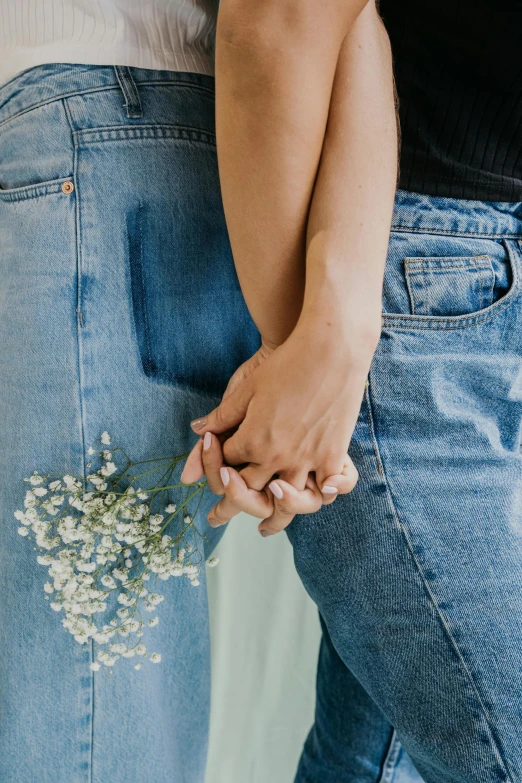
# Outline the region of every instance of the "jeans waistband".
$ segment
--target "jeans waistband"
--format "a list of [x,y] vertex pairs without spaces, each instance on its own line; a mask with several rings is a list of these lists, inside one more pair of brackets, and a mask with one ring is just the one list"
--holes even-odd
[[[121,90],[128,118],[141,118],[140,85],[165,84],[185,84],[197,87],[214,97],[215,76],[193,72],[152,70],[131,67],[70,64],[44,64],[24,71],[0,87],[0,127],[11,119],[37,106],[72,95],[111,89]],[[507,237],[522,237],[522,202],[486,202],[440,197],[400,190],[396,194],[392,226],[393,230],[471,236]]]
[[432,234],[497,237],[522,237],[522,202],[485,202],[427,195],[398,189],[396,194],[392,224],[392,230]]
[[46,64],[33,67],[19,74],[9,81],[0,86],[0,126],[14,117],[39,105],[75,94],[110,89],[122,89],[129,117],[140,116],[136,101],[132,101],[133,85],[137,87],[138,97],[140,84],[162,84],[171,83],[193,85],[213,94],[215,81],[213,76],[201,73],[178,71],[165,71],[130,67],[69,64]]

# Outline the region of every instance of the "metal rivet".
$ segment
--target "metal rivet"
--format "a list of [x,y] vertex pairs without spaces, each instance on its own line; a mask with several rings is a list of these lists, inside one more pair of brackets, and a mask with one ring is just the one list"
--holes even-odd
[[74,190],[74,185],[71,181],[67,181],[62,184],[62,192],[65,194],[69,194],[73,192]]

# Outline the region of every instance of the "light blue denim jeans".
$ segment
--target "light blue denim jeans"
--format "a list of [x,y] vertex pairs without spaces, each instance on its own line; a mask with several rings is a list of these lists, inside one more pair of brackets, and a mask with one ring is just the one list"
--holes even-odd
[[[83,475],[91,443],[105,430],[136,460],[186,453],[196,441],[188,421],[217,404],[232,372],[259,347],[259,338],[242,298],[231,254],[220,195],[214,132],[214,78],[204,75],[94,66],[46,65],[28,70],[0,88],[0,587],[0,782],[14,783],[203,783],[206,754],[209,705],[209,640],[205,579],[195,588],[185,578],[160,583],[165,599],[159,608],[160,623],[149,636],[163,656],[161,664],[132,669],[132,661],[122,660],[111,670],[90,671],[91,649],[74,641],[44,598],[43,584],[48,578],[29,542],[18,535],[13,511],[22,507],[27,485],[22,480],[36,469]],[[197,522],[209,539],[208,553],[217,539],[204,518],[216,498],[208,493]]]
[[361,477],[352,493],[341,497],[315,515],[296,517],[288,529],[298,573],[321,613],[324,630],[319,666],[316,718],[299,765],[295,783],[408,783],[422,779],[430,783],[521,783],[522,774],[522,204],[473,202],[398,192],[384,281],[382,334],[349,451]]

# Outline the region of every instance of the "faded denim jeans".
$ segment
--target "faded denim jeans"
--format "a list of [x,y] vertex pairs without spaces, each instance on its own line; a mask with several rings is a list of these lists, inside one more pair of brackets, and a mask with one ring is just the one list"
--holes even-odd
[[[32,545],[18,535],[13,510],[22,507],[27,484],[22,480],[36,469],[82,475],[88,462],[87,449],[105,428],[135,460],[185,453],[195,443],[189,420],[218,404],[231,373],[259,347],[259,337],[245,306],[233,264],[220,195],[214,132],[214,78],[204,75],[94,66],[46,65],[27,70],[0,88],[0,568],[0,782],[10,783],[203,783],[209,714],[209,645],[207,600],[204,573],[199,588],[179,578],[160,583],[165,598],[158,611],[160,624],[150,632],[151,645],[163,655],[163,662],[134,671],[131,660],[120,660],[113,670],[89,671],[92,650],[73,639],[43,596],[48,571],[37,563]],[[217,536],[206,524],[206,514],[216,499],[209,491],[197,520],[211,550]]]
[[[0,550],[0,782],[5,783],[203,783],[209,708],[209,642],[205,587],[169,579],[154,638],[164,661],[136,672],[122,662],[111,673],[89,671],[92,651],[74,642],[43,598],[46,573],[17,531],[13,511],[21,506],[26,487],[21,480],[35,469],[83,473],[90,443],[106,428],[137,460],[187,451],[195,441],[188,421],[217,404],[232,372],[259,346],[259,337],[245,307],[233,265],[221,203],[214,140],[214,79],[203,75],[93,66],[47,65],[28,70],[0,88],[0,508],[3,523]],[[521,270],[522,204],[479,204],[399,193],[385,279],[383,330],[350,451],[361,477],[355,490],[313,516],[298,516],[289,528],[298,571],[321,613],[325,627],[318,673],[317,715],[297,773],[298,783],[419,783],[419,772],[427,783],[518,783],[522,777],[521,461],[522,361]],[[198,520],[211,549],[220,534],[207,528],[204,515],[216,499],[209,493]]]
[[313,515],[296,517],[288,529],[298,573],[320,611],[324,631],[319,665],[316,717],[300,762],[295,783],[417,783],[421,778],[428,783],[521,783],[522,771],[522,203],[483,203],[398,192],[384,280],[382,337],[372,363],[366,392],[349,451],[361,475],[354,491]]

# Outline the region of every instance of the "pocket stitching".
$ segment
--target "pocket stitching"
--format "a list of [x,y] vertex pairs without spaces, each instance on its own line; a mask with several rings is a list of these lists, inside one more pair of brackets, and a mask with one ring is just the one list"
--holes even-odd
[[485,309],[474,314],[448,317],[440,316],[424,316],[409,314],[382,313],[382,328],[388,328],[396,330],[414,330],[419,331],[429,329],[446,331],[465,328],[491,320],[513,304],[521,295],[521,280],[519,268],[519,257],[515,252],[513,244],[517,243],[519,250],[522,245],[522,240],[504,239],[500,241],[506,250],[508,261],[512,275],[512,283],[510,288],[502,298]]
[[[479,306],[477,312],[485,308],[484,301],[491,303],[493,294],[494,282],[494,273],[489,255],[480,255],[478,256],[450,256],[404,257],[403,262],[405,280],[410,302],[411,315],[422,316],[422,313],[417,313],[415,307],[415,294],[412,284],[414,277],[422,279],[423,291],[427,309],[430,310],[432,306],[430,294],[430,287],[427,272],[431,275],[443,275],[452,270],[459,270],[465,272],[478,272],[489,271],[489,297],[486,298],[488,283],[480,273],[477,280],[477,293],[479,297]],[[472,315],[472,312],[464,315]],[[450,318],[455,316],[446,316]]]
[[62,184],[73,179],[72,174],[61,178],[28,185],[15,188],[4,189],[0,189],[0,200],[15,202],[58,193],[62,193]]

